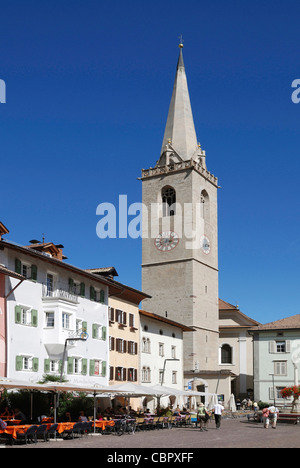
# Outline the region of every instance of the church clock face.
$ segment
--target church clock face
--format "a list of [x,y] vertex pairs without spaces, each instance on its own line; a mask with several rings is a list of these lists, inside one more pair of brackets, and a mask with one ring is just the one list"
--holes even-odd
[[200,241],[200,247],[205,254],[208,255],[210,253],[211,247],[210,241],[207,236],[201,236]]
[[165,231],[160,234],[159,234],[155,240],[155,244],[156,248],[160,251],[167,252],[172,250],[178,245],[179,241],[179,237],[175,232],[171,231]]

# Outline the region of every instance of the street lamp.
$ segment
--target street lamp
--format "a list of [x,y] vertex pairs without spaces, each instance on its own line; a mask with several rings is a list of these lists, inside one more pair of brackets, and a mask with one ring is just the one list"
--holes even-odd
[[83,337],[73,338],[69,338],[65,339],[65,343],[63,355],[62,362],[60,378],[60,383],[62,383],[64,369],[64,365],[67,348],[67,345],[68,341],[86,341],[87,338],[82,336]]
[[161,386],[163,385],[165,370],[166,366],[166,362],[169,361],[180,361],[179,359],[173,358],[168,358],[170,359],[165,359],[164,362],[163,370],[162,375],[161,382]]
[[272,376],[273,387],[274,403],[275,408],[276,406],[276,400],[275,391],[276,393],[275,384],[275,380],[274,375],[276,374],[272,373],[268,375]]
[[[67,338],[65,339],[65,343],[62,361],[61,371],[60,375],[60,379],[59,382],[62,383],[64,370],[64,365],[67,349],[67,345],[68,341],[86,341],[88,337],[88,334],[84,331],[83,330],[80,336],[80,337]],[[57,403],[56,404],[56,408],[58,408],[59,404],[60,393],[58,393]]]

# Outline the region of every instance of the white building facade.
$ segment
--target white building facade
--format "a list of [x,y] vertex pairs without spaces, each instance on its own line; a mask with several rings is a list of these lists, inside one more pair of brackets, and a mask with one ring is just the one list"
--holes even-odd
[[254,398],[259,401],[274,403],[279,406],[283,406],[288,403],[291,404],[291,400],[288,402],[282,398],[280,392],[283,388],[296,385],[299,385],[300,347],[300,315],[289,317],[253,328],[250,332],[253,336],[254,344]]
[[[176,390],[184,390],[183,361],[183,332],[194,332],[191,328],[168,319],[140,309],[140,382],[142,385],[151,386],[161,385]],[[161,405],[166,406],[170,403],[168,398],[162,398]]]
[[[35,382],[42,380],[46,374],[63,375],[65,380],[73,384],[91,384],[108,385],[109,354],[108,335],[108,297],[111,292],[116,292],[119,288],[112,282],[65,263],[61,254],[61,247],[53,244],[40,244],[24,247],[1,239],[0,246],[1,281],[3,285],[2,312],[5,316],[1,326],[1,370],[4,377]],[[14,272],[16,277],[12,277],[8,272]]]

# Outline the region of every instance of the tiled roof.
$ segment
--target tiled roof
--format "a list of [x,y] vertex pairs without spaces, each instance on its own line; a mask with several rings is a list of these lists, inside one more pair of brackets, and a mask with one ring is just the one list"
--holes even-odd
[[221,299],[219,299],[219,310],[229,310],[238,309],[238,306],[235,306]]
[[190,332],[195,331],[192,327],[189,327],[185,325],[171,320],[167,318],[150,312],[143,310],[139,310],[140,315],[148,317],[153,319],[156,320],[167,323],[167,324],[180,328],[184,331],[186,331]]
[[281,319],[280,320],[261,325],[250,330],[253,331],[262,331],[271,330],[292,329],[300,329],[300,314],[298,314],[293,316]]
[[26,278],[20,274],[17,273],[7,269],[4,265],[0,265],[0,273],[4,274],[11,277],[21,280],[25,280]]

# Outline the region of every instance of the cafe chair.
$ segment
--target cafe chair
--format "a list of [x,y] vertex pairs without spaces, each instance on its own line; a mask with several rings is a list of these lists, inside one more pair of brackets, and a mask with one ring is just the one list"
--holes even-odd
[[47,439],[47,425],[45,424],[38,426],[37,429],[35,436],[36,440],[40,437],[44,437],[43,438],[46,443]]
[[47,440],[51,438],[51,433],[53,436],[54,439],[55,437],[58,425],[57,422],[56,424],[52,424],[48,430],[46,434]]
[[26,441],[25,442],[27,446],[28,441],[29,442],[35,442],[36,444],[36,435],[37,427],[36,425],[32,425],[27,429],[25,433],[17,433],[17,441],[20,440]]
[[83,431],[83,423],[79,422],[75,424],[74,424],[73,428],[69,430],[65,430],[63,434],[67,437],[65,438],[70,438],[74,439],[75,434],[80,435],[78,436],[82,437]]

